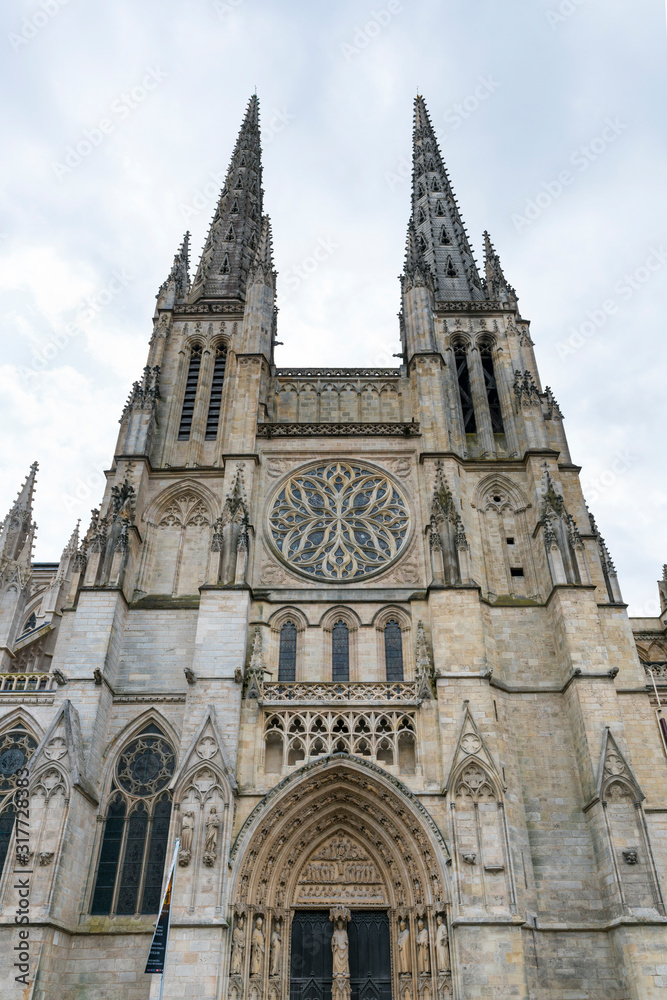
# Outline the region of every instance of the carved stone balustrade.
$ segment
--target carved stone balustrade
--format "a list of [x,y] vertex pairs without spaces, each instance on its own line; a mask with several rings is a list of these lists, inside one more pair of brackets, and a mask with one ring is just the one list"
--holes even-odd
[[318,703],[354,703],[375,704],[398,703],[402,705],[418,705],[421,701],[418,691],[418,681],[390,682],[300,682],[264,682],[262,700],[265,705],[286,703],[304,705],[310,705]]
[[12,673],[4,672],[0,674],[0,694],[14,692],[27,692],[50,691],[54,689],[57,685],[57,680],[54,674],[44,672],[36,673]]

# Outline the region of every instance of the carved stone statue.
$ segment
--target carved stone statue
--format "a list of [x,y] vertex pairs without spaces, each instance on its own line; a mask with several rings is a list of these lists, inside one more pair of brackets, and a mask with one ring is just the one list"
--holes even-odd
[[332,937],[333,967],[332,972],[334,977],[340,975],[349,977],[349,947],[348,936],[343,919],[338,917]]
[[279,975],[280,969],[281,947],[280,922],[274,923],[271,938],[271,948],[270,975],[275,976]]
[[447,928],[442,914],[438,914],[436,920],[437,924],[435,944],[437,968],[439,972],[447,972],[451,971]]
[[245,939],[244,920],[243,915],[239,916],[233,932],[232,939],[231,974],[242,974],[243,956],[245,948]]
[[215,852],[218,842],[218,831],[220,828],[220,821],[215,806],[212,806],[210,812],[206,818],[206,841],[204,845],[204,849],[207,854],[212,854],[215,858]]
[[399,926],[398,943],[399,973],[404,974],[409,974],[411,970],[410,937],[410,931],[406,924],[405,920],[401,920]]
[[263,930],[262,931],[263,922],[262,918],[258,916],[255,922],[255,926],[252,933],[250,967],[250,976],[260,976],[262,971],[265,947],[265,942]]
[[349,966],[349,944],[346,926],[346,921],[340,913],[335,918],[335,928],[333,932],[331,944],[333,956],[332,975],[332,1000],[350,1000],[351,992]]
[[418,931],[416,940],[417,944],[418,970],[419,974],[430,974],[429,937],[428,930],[421,918],[418,922]]
[[181,828],[181,842],[179,856],[179,864],[184,867],[188,865],[191,858],[191,854],[194,828],[194,811],[187,811],[183,814]]

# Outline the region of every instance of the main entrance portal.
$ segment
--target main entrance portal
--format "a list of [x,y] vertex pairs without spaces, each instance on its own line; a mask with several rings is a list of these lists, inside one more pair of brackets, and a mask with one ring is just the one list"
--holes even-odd
[[[371,910],[352,911],[347,927],[351,1000],[392,1000],[389,920],[387,913]],[[290,1000],[331,1000],[333,967],[332,943],[333,925],[328,911],[296,911],[292,923],[290,977]]]

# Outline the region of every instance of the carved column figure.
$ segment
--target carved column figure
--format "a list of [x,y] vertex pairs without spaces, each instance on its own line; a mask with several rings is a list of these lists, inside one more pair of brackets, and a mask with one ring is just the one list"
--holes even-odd
[[439,973],[451,971],[448,935],[446,924],[442,914],[438,914],[436,920],[437,925],[436,934],[435,945],[437,969]]
[[330,918],[334,923],[334,930],[332,936],[331,945],[333,958],[332,969],[332,1000],[350,1000],[351,994],[349,964],[349,943],[346,925],[350,918],[350,910],[343,908],[335,908],[330,911]]
[[428,930],[423,919],[418,919],[418,931],[416,940],[417,946],[418,974],[430,974],[429,935]]
[[411,959],[410,932],[405,920],[401,919],[399,925],[398,944],[399,974],[411,974]]
[[232,937],[231,974],[242,974],[243,958],[245,947],[245,923],[243,915],[239,915],[234,928]]
[[271,938],[270,976],[275,976],[279,975],[280,969],[280,963],[282,948],[282,944],[280,931],[281,927],[279,919],[274,922]]
[[263,929],[263,920],[261,916],[257,916],[252,933],[251,946],[250,971],[250,976],[260,976],[262,972],[265,948],[265,941]]
[[220,820],[217,813],[216,807],[212,807],[206,820],[205,827],[205,850],[203,859],[205,865],[212,866],[217,856],[217,840],[220,824]]

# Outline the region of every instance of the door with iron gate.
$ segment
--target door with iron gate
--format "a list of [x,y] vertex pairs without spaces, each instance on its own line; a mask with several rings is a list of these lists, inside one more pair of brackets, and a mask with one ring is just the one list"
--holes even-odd
[[[351,1000],[392,1000],[389,923],[386,911],[352,911],[348,929]],[[332,960],[331,941],[333,928],[327,911],[301,911],[294,913],[292,925],[290,975],[290,1000],[331,1000],[332,976]]]

